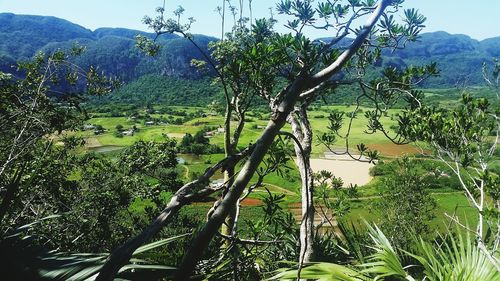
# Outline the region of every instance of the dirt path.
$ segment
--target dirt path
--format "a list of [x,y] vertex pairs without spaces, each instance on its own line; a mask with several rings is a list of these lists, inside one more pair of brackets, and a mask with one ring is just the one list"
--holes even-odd
[[184,165],[181,165],[185,170],[184,176],[186,180],[189,180],[189,174],[190,170],[188,166]]
[[[279,186],[267,183],[263,183],[266,185],[273,187],[274,190],[271,190],[271,192],[282,192],[283,194],[290,195],[297,195],[295,192],[291,191]],[[263,192],[267,193],[267,191],[263,188],[258,188],[254,191],[257,192]]]

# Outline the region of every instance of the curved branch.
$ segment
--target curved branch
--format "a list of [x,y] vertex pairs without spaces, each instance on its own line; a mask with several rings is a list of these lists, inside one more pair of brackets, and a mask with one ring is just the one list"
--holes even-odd
[[222,160],[212,167],[208,169],[201,177],[196,180],[186,184],[176,192],[166,207],[148,227],[141,233],[118,248],[109,256],[96,279],[96,281],[112,280],[121,267],[125,265],[130,259],[134,251],[142,245],[148,242],[166,226],[172,218],[183,206],[205,197],[220,190],[220,188],[215,189],[208,187],[203,188],[198,191],[196,190],[200,185],[207,181],[219,170],[225,170],[230,167],[234,167],[237,163],[253,152],[254,145],[238,154],[233,155]]
[[385,8],[389,6],[393,2],[390,0],[382,0],[378,3],[377,7],[371,16],[349,48],[340,55],[335,62],[334,62],[327,67],[312,76],[311,83],[309,88],[313,88],[317,86],[321,83],[327,81],[331,76],[339,71],[349,60],[358,50],[363,44],[380,17],[381,17],[384,12]]

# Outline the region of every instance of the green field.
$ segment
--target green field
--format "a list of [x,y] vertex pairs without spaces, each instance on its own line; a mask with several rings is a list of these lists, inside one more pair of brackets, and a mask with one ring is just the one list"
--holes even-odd
[[[158,141],[162,139],[164,135],[170,134],[174,137],[179,138],[186,133],[194,134],[199,130],[206,126],[219,127],[223,122],[223,116],[211,116],[195,118],[181,125],[166,124],[162,125],[144,126],[144,120],[132,120],[126,117],[103,117],[96,113],[93,118],[89,119],[86,123],[103,126],[106,131],[102,134],[95,137],[91,131],[82,132],[79,134],[85,137],[97,140],[97,145],[108,146],[128,146],[139,140],[148,141]],[[354,147],[360,143],[381,145],[391,143],[381,132],[368,135],[365,132],[368,121],[364,116],[363,112],[369,110],[368,108],[359,108],[361,110],[353,120],[349,140],[349,146]],[[329,112],[336,110],[350,113],[355,110],[355,106],[323,106],[310,114],[310,119],[316,136],[326,133],[329,122],[328,117]],[[247,122],[240,141],[240,146],[245,146],[249,143],[254,142],[260,135],[264,127],[267,123],[267,119],[261,120],[252,117]],[[126,136],[119,138],[115,136],[116,126],[121,125],[126,129],[135,125],[139,130],[132,136]],[[313,154],[319,155],[328,150],[315,139],[313,150]],[[398,113],[398,110],[391,110],[389,116],[383,117],[381,121],[389,127],[397,122],[391,119],[391,115]],[[223,137],[220,133],[211,139],[211,143],[219,145],[223,144]],[[201,108],[175,107],[189,112],[193,112]],[[346,117],[346,123],[340,131],[342,135],[346,134],[348,126]],[[336,144],[341,149],[344,145],[345,140],[339,138]],[[150,116],[156,118],[167,117],[169,115],[154,114]],[[290,130],[288,124],[284,130]]]
[[[93,131],[81,131],[74,133],[87,139],[87,148],[92,150],[109,147],[117,148],[129,146],[138,141],[160,141],[167,136],[180,140],[185,133],[194,134],[206,126],[219,127],[223,122],[223,116],[214,116],[206,109],[190,107],[172,107],[190,113],[203,111],[206,115],[194,118],[180,125],[168,124],[161,124],[149,126],[145,125],[146,119],[137,119],[133,120],[127,117],[107,117],[103,114],[95,114],[86,123],[104,127],[104,132],[96,136]],[[469,205],[464,195],[451,188],[446,188],[439,190],[431,190],[437,202],[436,218],[432,223],[434,227],[440,229],[446,225],[445,213],[457,215],[462,221],[466,221],[471,225],[477,224],[475,212]],[[361,108],[356,117],[352,121],[349,143],[350,147],[354,147],[360,143],[382,149],[382,156],[394,156],[411,152],[411,147],[397,148],[382,133],[366,134],[365,130],[368,122],[363,113],[370,108]],[[383,192],[378,187],[380,183],[380,177],[375,177],[369,184],[359,187],[360,198],[354,201],[349,218],[353,221],[367,220],[377,222],[381,215],[373,211],[370,206],[376,201]],[[268,175],[265,181],[265,187],[274,193],[286,194],[285,200],[288,204],[300,202],[300,178],[298,171],[294,168],[285,179],[275,174]],[[215,163],[223,158],[223,154],[197,156],[189,155],[180,155],[186,162],[179,165],[179,172],[185,181],[203,173],[208,166]],[[321,106],[309,114],[315,136],[321,135],[327,131],[329,113],[334,110],[343,111],[348,115],[355,110],[354,106]],[[240,142],[241,147],[255,141],[260,135],[267,122],[266,116],[259,119],[249,113],[249,119],[243,132]],[[134,126],[139,130],[132,136],[116,137],[116,125],[122,125],[125,130]],[[327,149],[315,139],[313,147],[313,157],[321,157]],[[388,127],[397,123],[391,117],[400,111],[391,109],[388,116],[383,117],[382,122]],[[258,188],[249,198],[260,200],[267,193],[264,188]],[[222,146],[223,142],[223,135],[219,133],[210,139],[211,144]],[[149,118],[165,119],[180,117],[154,113]],[[346,117],[345,123],[339,132],[346,135],[349,121]],[[344,147],[344,139],[339,139],[336,144],[340,148]],[[220,173],[215,175],[213,179],[223,177]],[[201,207],[189,207],[199,211]],[[289,163],[290,167],[296,167],[293,163]],[[290,130],[289,125],[284,130]],[[109,155],[113,155],[119,152],[113,152]],[[259,207],[245,207],[250,209]],[[260,212],[256,210],[250,213]]]

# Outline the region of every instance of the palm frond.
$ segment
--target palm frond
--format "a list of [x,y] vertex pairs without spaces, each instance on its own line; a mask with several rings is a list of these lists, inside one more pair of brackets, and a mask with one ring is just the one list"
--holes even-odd
[[[371,280],[364,276],[360,273],[348,267],[331,263],[315,263],[305,267],[301,270],[300,274],[300,278],[307,279],[312,279],[322,281],[364,281]],[[269,280],[297,280],[298,274],[297,268],[292,270],[285,270],[268,279]]]
[[[42,259],[39,274],[44,278],[52,280],[66,280],[70,281],[89,280],[93,280],[97,275],[104,264],[109,254],[81,254],[51,253]],[[139,248],[135,251],[129,264],[121,268],[117,276],[122,278],[130,275],[134,275],[142,280],[155,280],[159,277],[166,276],[174,272],[175,267],[165,266],[151,263],[145,260],[138,259],[137,256],[185,237],[190,234],[184,234],[164,239],[147,244]],[[155,275],[151,278],[144,277],[148,275]]]
[[470,281],[477,280],[500,281],[500,272],[498,272],[487,256],[471,238],[470,233],[464,234],[457,230],[453,236],[450,232],[446,237],[441,238],[442,244],[432,244],[420,239],[418,242],[417,254],[411,255],[422,264],[427,279],[431,281],[450,281],[455,280]]
[[368,274],[374,275],[376,280],[382,279],[386,277],[393,277],[410,280],[414,280],[405,270],[397,253],[387,238],[380,229],[376,226],[373,227],[367,224],[369,230],[369,234],[375,245],[369,247],[375,251],[372,255],[368,257],[367,262],[359,266],[364,268],[361,272]]
[[[29,280],[66,280],[71,281],[94,280],[104,264],[110,253],[68,253],[53,251],[48,251],[34,243],[34,237],[27,235],[27,232],[36,224],[46,220],[61,217],[59,216],[51,216],[20,227],[0,239],[0,260],[7,264],[16,265],[12,268],[3,268],[0,272],[2,274],[12,274],[20,270],[28,272],[26,276],[30,275]],[[173,273],[176,268],[173,267],[155,264],[144,259],[144,255],[148,252],[170,243],[171,243],[179,240],[191,234],[185,234],[164,239],[147,244],[137,249],[134,253],[128,264],[122,267],[116,277],[123,280],[157,280]],[[18,279],[7,279],[5,280],[16,280]]]

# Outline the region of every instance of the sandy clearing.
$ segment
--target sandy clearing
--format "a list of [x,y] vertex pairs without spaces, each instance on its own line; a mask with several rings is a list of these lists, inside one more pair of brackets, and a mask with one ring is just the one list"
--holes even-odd
[[95,148],[100,147],[102,146],[100,142],[99,142],[97,138],[86,138],[85,141],[85,147],[88,148]]
[[167,136],[171,138],[180,138],[182,139],[185,135],[185,133],[168,133]]
[[370,182],[372,178],[369,174],[370,168],[374,166],[373,164],[351,160],[345,159],[340,160],[324,159],[311,159],[311,167],[314,172],[318,172],[324,170],[331,172],[337,177],[340,177],[344,182],[344,186],[348,186],[351,184],[364,185]]

